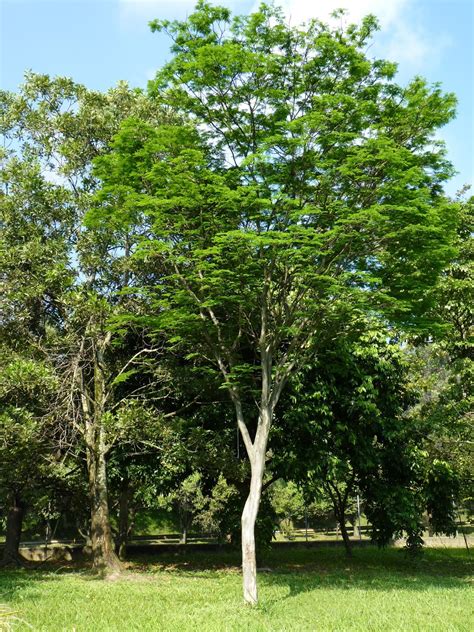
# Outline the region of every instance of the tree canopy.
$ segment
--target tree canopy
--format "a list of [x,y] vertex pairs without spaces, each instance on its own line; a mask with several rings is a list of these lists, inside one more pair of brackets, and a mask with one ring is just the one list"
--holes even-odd
[[418,78],[404,88],[394,83],[395,64],[369,59],[364,50],[376,26],[375,18],[366,18],[359,27],[330,27],[314,20],[299,28],[288,26],[280,10],[265,5],[249,16],[232,17],[228,9],[199,2],[194,13],[184,22],[154,21],[150,28],[170,34],[173,56],[150,85],[152,97],[176,109],[189,121],[186,125],[157,128],[132,119],[124,124],[112,144],[112,151],[96,161],[96,174],[102,182],[97,210],[88,221],[132,227],[140,213],[147,228],[136,246],[136,257],[153,265],[160,278],[141,286],[149,306],[147,325],[165,334],[172,345],[181,345],[219,371],[230,396],[252,468],[251,490],[242,516],[244,591],[246,601],[257,602],[254,529],[261,492],[269,432],[276,406],[290,375],[305,364],[312,341],[345,314],[372,314],[386,321],[423,329],[430,302],[429,289],[453,253],[451,236],[456,226],[457,208],[443,194],[442,183],[453,173],[442,145],[434,140],[435,131],[453,117],[455,98]]

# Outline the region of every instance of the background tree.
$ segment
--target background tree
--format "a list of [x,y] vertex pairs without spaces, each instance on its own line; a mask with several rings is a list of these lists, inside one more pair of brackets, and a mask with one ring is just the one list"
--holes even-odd
[[270,443],[275,452],[274,467],[303,486],[308,497],[319,497],[323,495],[330,500],[341,531],[347,554],[351,556],[351,544],[346,524],[356,493],[364,494],[367,486],[379,476],[383,451],[395,441],[400,451],[404,450],[403,435],[408,422],[402,416],[411,400],[408,384],[407,368],[399,341],[390,341],[390,332],[376,321],[362,321],[358,315],[356,323],[346,312],[344,322],[336,322],[314,345],[313,358],[302,371],[291,380],[274,427]]
[[68,240],[73,222],[67,206],[67,195],[46,181],[37,162],[29,157],[22,160],[3,153],[0,176],[1,189],[0,196],[0,353],[0,439],[2,454],[0,469],[0,492],[7,515],[7,535],[3,562],[15,564],[20,560],[18,550],[25,510],[35,503],[42,487],[47,489],[53,478],[53,445],[60,461],[65,453],[63,440],[56,441],[56,432],[52,429],[54,407],[57,403],[59,377],[45,346],[45,338],[55,330],[62,318],[61,296],[72,284],[72,276],[67,266],[69,246]]
[[411,362],[414,387],[419,391],[419,400],[412,413],[420,428],[424,447],[433,459],[438,461],[438,469],[444,471],[447,477],[454,476],[459,484],[457,497],[458,503],[468,505],[474,496],[472,471],[474,463],[473,411],[473,367],[472,348],[473,326],[473,267],[472,260],[473,198],[460,201],[461,211],[456,242],[457,254],[444,271],[434,292],[436,303],[435,310],[442,324],[430,341],[410,346],[408,350]]
[[[122,308],[118,293],[128,282],[126,263],[131,245],[127,235],[114,231],[95,233],[83,229],[82,218],[93,202],[91,196],[98,183],[91,173],[91,159],[108,150],[108,144],[123,119],[134,114],[154,123],[169,115],[139,90],[131,90],[124,82],[104,94],[90,91],[69,79],[29,73],[18,94],[0,92],[1,128],[6,147],[2,227],[5,237],[1,253],[7,288],[4,305],[6,316],[2,320],[2,334],[10,338],[10,329],[27,324],[28,334],[61,375],[58,422],[58,436],[76,441],[76,454],[86,458],[89,485],[93,563],[99,569],[119,569],[119,562],[114,553],[107,498],[106,458],[112,444],[121,434],[112,426],[120,421],[116,414],[125,397],[124,383],[133,371],[136,355],[147,346],[141,330],[127,337],[109,328],[109,319]],[[110,233],[121,240],[120,250],[111,249]],[[136,389],[130,386],[127,395]]]
[[44,363],[14,355],[3,346],[4,355],[1,360],[0,373],[0,501],[5,509],[6,517],[6,536],[2,565],[21,565],[19,549],[25,511],[35,506],[44,491],[58,483],[57,479],[65,475],[66,468],[61,468],[61,459],[53,452],[54,445],[50,428],[51,418],[51,409],[49,399],[55,397],[57,377],[52,369]]
[[305,515],[306,506],[305,505],[305,499],[303,494],[296,484],[292,480],[286,483],[282,480],[278,480],[273,486],[271,492],[272,505],[280,521],[279,526],[280,530],[288,537],[292,537],[294,526],[294,521],[299,520]]
[[[442,463],[424,450],[420,438],[423,427],[413,416],[411,408],[417,399],[409,373],[408,355],[395,334],[373,321],[353,323],[346,319],[336,342],[331,335],[321,337],[315,346],[313,363],[292,380],[280,410],[281,417],[276,420],[270,444],[275,449],[274,468],[299,482],[306,490],[307,495],[321,496],[321,492],[331,500],[348,555],[351,555],[351,543],[346,523],[357,493],[367,500],[366,512],[371,518],[373,537],[379,545],[386,545],[390,539],[407,533],[407,548],[415,552],[422,543],[423,515],[428,510],[431,525],[437,524],[438,533],[453,534],[453,504],[456,482],[448,470],[443,470]],[[330,331],[337,331],[336,324]]]

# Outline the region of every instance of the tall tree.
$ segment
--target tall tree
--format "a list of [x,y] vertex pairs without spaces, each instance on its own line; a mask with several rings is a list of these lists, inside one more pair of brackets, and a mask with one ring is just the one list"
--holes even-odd
[[420,400],[412,415],[421,426],[424,446],[432,456],[454,473],[460,482],[459,501],[470,502],[474,497],[473,477],[474,453],[474,427],[472,414],[474,393],[474,367],[472,351],[474,326],[473,309],[474,270],[472,248],[474,198],[461,201],[461,211],[456,240],[457,250],[455,257],[445,269],[434,292],[436,303],[435,310],[443,325],[434,337],[425,344],[409,350],[413,372],[414,382],[420,391]]
[[[1,129],[6,148],[2,203],[2,244],[1,249],[2,281],[7,289],[2,306],[1,336],[10,344],[23,346],[25,352],[41,354],[54,363],[61,374],[61,414],[56,415],[66,435],[80,440],[87,465],[91,511],[91,534],[94,566],[100,569],[119,569],[119,563],[114,551],[109,515],[106,465],[107,455],[118,434],[114,425],[121,402],[134,388],[128,390],[123,386],[145,344],[141,331],[126,337],[109,329],[109,318],[120,311],[123,303],[117,293],[128,283],[127,260],[131,244],[128,235],[111,230],[97,233],[83,229],[82,218],[91,205],[97,181],[91,173],[92,159],[107,151],[111,139],[124,118],[135,115],[153,123],[167,119],[168,113],[139,90],[132,90],[124,82],[105,93],[90,91],[70,79],[29,73],[18,94],[0,91]],[[120,237],[120,249],[110,250],[110,233],[114,236],[114,248]]]
[[455,98],[418,78],[404,88],[393,83],[396,65],[367,58],[365,51],[377,21],[369,16],[358,26],[332,28],[314,20],[299,28],[289,27],[280,10],[265,5],[249,16],[232,18],[228,9],[201,2],[185,22],[154,21],[151,29],[166,32],[171,36],[173,57],[150,85],[151,94],[189,116],[198,125],[199,135],[188,127],[155,128],[129,121],[115,139],[112,152],[97,162],[97,174],[103,182],[101,219],[110,225],[137,211],[143,214],[147,228],[139,253],[143,261],[161,266],[164,273],[158,284],[146,284],[143,291],[150,306],[148,324],[167,333],[172,344],[181,344],[216,367],[234,406],[236,419],[251,465],[250,491],[242,514],[243,596],[250,605],[257,602],[256,562],[254,528],[260,502],[270,429],[277,404],[291,374],[305,364],[312,340],[328,327],[332,312],[347,304],[352,311],[370,312],[416,325],[428,302],[425,295],[450,253],[449,243],[456,213],[442,194],[442,183],[453,173],[441,144],[434,142],[435,131],[453,117]]
[[68,268],[68,239],[73,221],[69,214],[66,196],[50,183],[46,182],[36,161],[30,158],[22,160],[2,155],[0,178],[0,347],[1,351],[0,372],[0,442],[1,446],[0,493],[8,514],[4,562],[13,563],[19,560],[18,551],[24,514],[49,476],[52,445],[51,429],[53,402],[57,404],[58,377],[53,364],[45,352],[44,340],[49,332],[57,326],[61,319],[61,297],[72,282],[72,276]]

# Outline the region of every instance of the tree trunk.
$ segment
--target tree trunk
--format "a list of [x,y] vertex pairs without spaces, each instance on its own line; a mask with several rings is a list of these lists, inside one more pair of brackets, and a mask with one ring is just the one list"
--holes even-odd
[[[350,492],[353,487],[354,477],[352,477],[351,481],[347,484],[345,492],[341,493],[337,486],[337,484],[328,480],[322,485],[329,495],[332,501],[334,510],[334,514],[337,520],[338,526],[340,529],[346,552],[347,557],[352,557],[352,543],[349,536],[346,525],[346,516],[347,504]],[[336,530],[336,537],[337,535],[337,528]]]
[[[258,603],[257,582],[257,569],[255,535],[255,526],[261,498],[267,445],[273,413],[285,383],[286,368],[277,381],[273,381],[272,372],[272,358],[271,347],[267,333],[268,316],[267,309],[270,279],[266,277],[264,293],[262,304],[260,342],[261,364],[261,396],[258,421],[254,440],[252,440],[245,421],[240,398],[237,391],[231,390],[231,396],[235,406],[237,421],[246,449],[251,467],[250,490],[241,516],[242,571],[243,575],[243,591],[244,601],[251,606]],[[223,372],[227,380],[227,374],[224,369]]]
[[242,542],[242,561],[244,601],[252,605],[256,604],[258,600],[257,587],[257,572],[256,557],[255,534],[255,525],[261,497],[261,493],[264,469],[264,461],[265,455],[255,455],[254,461],[251,465],[251,476],[250,491],[244,507],[241,520],[242,532],[241,538]]
[[91,508],[91,540],[93,567],[103,573],[118,573],[121,569],[121,564],[115,552],[110,522],[108,498],[105,455],[99,445],[95,451],[88,449],[89,489]]
[[130,489],[128,477],[125,477],[121,486],[119,504],[119,526],[116,549],[118,556],[122,561],[126,555],[126,549],[128,541],[130,528],[129,523],[129,511]]
[[345,516],[343,512],[339,519],[339,523],[346,553],[347,557],[352,557],[352,543],[349,536],[346,525]]
[[188,530],[187,521],[186,519],[182,522],[181,533],[180,544],[187,544],[188,538]]
[[[106,455],[107,451],[103,417],[106,399],[106,387],[104,373],[103,349],[107,346],[107,339],[103,339],[97,346],[95,350],[93,377],[93,386],[88,393],[81,371],[81,397],[86,426],[85,431],[85,438],[87,449],[87,462],[89,481],[89,492],[91,511],[91,526],[90,530],[93,566],[97,570],[104,574],[119,573],[122,567],[119,559],[115,552],[110,520],[108,501],[108,492],[106,466]],[[89,403],[93,402],[92,409]]]
[[360,538],[361,534],[360,529],[358,525],[358,518],[357,514],[354,514],[354,515],[351,519],[352,530],[354,539],[355,538]]
[[6,538],[1,566],[21,566],[23,562],[19,551],[24,513],[24,504],[17,498],[15,498],[13,504],[8,511],[6,529]]
[[244,601],[252,606],[258,603],[257,582],[257,569],[255,535],[255,525],[261,498],[267,442],[271,416],[271,412],[267,410],[262,410],[252,452],[249,456],[251,465],[251,475],[250,490],[243,511],[241,520],[242,534],[241,538],[242,544],[242,561]]

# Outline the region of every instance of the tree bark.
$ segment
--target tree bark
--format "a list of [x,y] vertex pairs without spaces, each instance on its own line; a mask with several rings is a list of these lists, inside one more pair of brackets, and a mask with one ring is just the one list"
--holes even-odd
[[83,375],[81,372],[81,395],[83,412],[85,417],[85,440],[87,448],[87,462],[89,482],[89,492],[91,511],[91,529],[90,527],[93,568],[104,574],[119,573],[122,567],[115,550],[110,522],[106,465],[106,456],[107,450],[103,416],[105,404],[107,398],[104,371],[103,349],[107,343],[106,339],[96,346],[93,368],[93,386],[89,392],[84,383]]
[[6,538],[1,566],[13,566],[17,567],[23,565],[23,561],[19,551],[22,529],[24,513],[24,505],[18,497],[15,497],[13,503],[8,512],[6,528]]
[[103,573],[116,573],[121,571],[121,563],[115,552],[109,514],[105,455],[98,445],[97,451],[88,450],[89,490],[91,509],[91,540],[93,567]]
[[347,557],[352,557],[352,542],[349,535],[347,530],[345,518],[345,514],[343,512],[338,519],[341,531],[341,533]]
[[243,511],[241,521],[242,533],[241,537],[242,547],[243,593],[245,602],[253,606],[258,603],[256,550],[255,539],[255,528],[261,497],[265,464],[266,449],[271,417],[271,410],[267,408],[261,411],[258,427],[252,451],[249,455],[251,467],[251,473],[250,490]]

